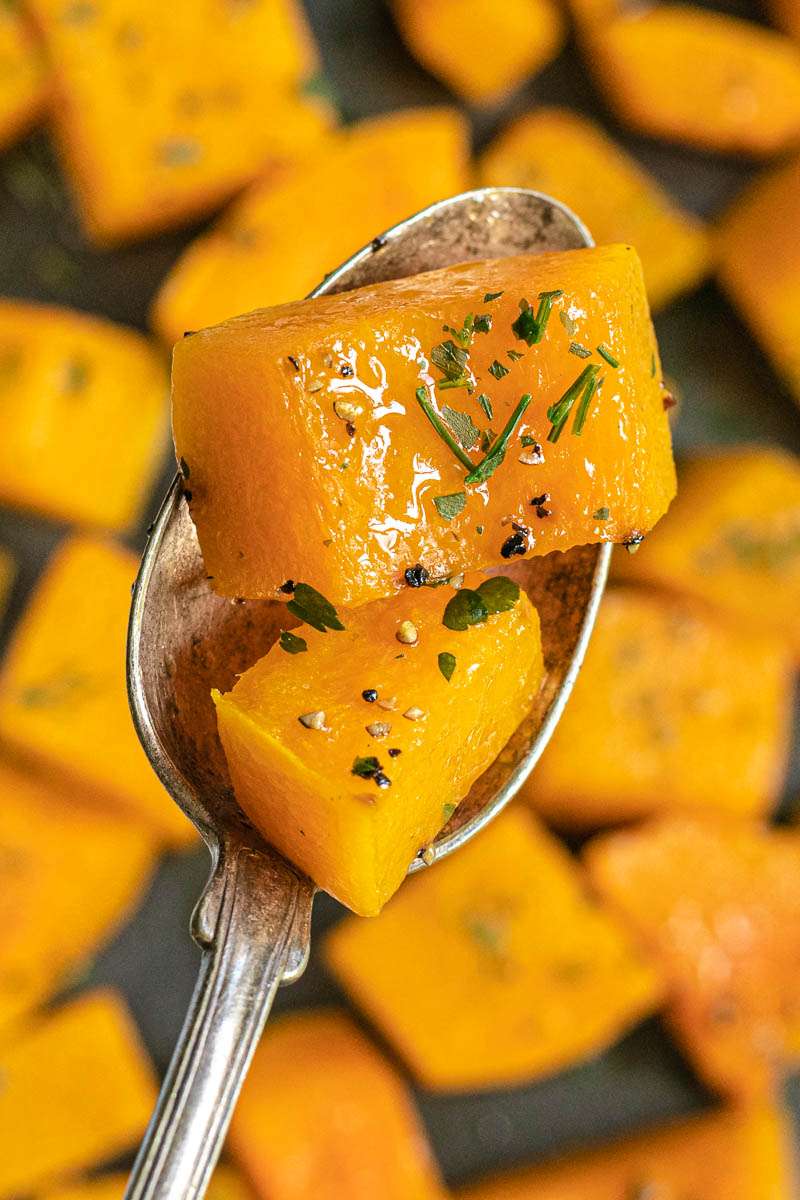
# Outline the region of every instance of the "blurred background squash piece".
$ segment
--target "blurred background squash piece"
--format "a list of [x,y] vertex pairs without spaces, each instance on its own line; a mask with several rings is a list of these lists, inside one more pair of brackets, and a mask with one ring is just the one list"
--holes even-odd
[[26,18],[13,3],[6,3],[0,9],[0,150],[4,150],[18,139],[44,112],[49,96],[49,74],[40,44]]

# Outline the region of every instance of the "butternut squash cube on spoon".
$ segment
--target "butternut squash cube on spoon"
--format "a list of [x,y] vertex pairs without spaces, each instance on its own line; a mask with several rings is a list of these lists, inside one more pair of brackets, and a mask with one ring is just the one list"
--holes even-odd
[[119,529],[128,528],[139,515],[163,448],[168,419],[168,375],[159,346],[133,330],[68,309],[0,299],[0,502],[29,509],[60,520]]
[[422,1126],[405,1085],[393,1067],[343,1013],[322,1009],[279,1017],[269,1025],[257,1049],[231,1124],[229,1146],[263,1200],[444,1200],[444,1192]]
[[666,511],[676,483],[655,341],[638,257],[625,245],[459,265],[350,292],[251,313],[185,339],[174,348],[172,425],[203,555],[214,589],[226,595],[281,598],[287,580],[302,580],[336,604],[356,605],[404,589],[416,576],[430,580],[592,541],[638,541]]
[[347,992],[398,1052],[423,1086],[439,1091],[467,1091],[504,1087],[551,1075],[602,1050],[658,1005],[662,989],[657,973],[640,954],[624,925],[589,896],[581,870],[566,849],[520,807],[501,815],[450,858],[408,881],[379,918],[368,922],[348,918],[326,937],[325,958]]
[[538,616],[527,597],[511,579],[468,577],[462,590],[423,587],[341,614],[305,585],[298,585],[289,608],[310,625],[287,634],[224,695],[214,691],[219,730],[237,800],[268,840],[347,906],[363,915],[374,915],[401,883],[413,858],[433,840],[476,779],[502,749],[528,712],[544,676]]
[[466,191],[470,185],[469,129],[465,118],[452,108],[412,108],[365,120],[330,134],[305,160],[256,182],[227,210],[218,224],[192,242],[168,275],[157,296],[151,316],[154,327],[170,346],[187,331],[203,328],[252,309],[297,300],[309,294],[336,262],[343,262],[377,234],[432,203]]
[[49,95],[49,75],[39,43],[27,21],[14,4],[6,4],[0,11],[0,149],[5,149],[24,133],[43,112]]
[[668,1024],[699,1074],[711,1088],[737,1100],[767,1099],[789,1066],[800,1016],[797,988],[797,964],[800,959],[800,835],[796,830],[770,829],[756,823],[710,813],[665,816],[636,829],[601,836],[588,845],[584,858],[596,889],[659,963],[668,985]]
[[603,599],[584,663],[559,725],[520,794],[544,817],[561,828],[585,830],[646,815],[664,809],[716,809],[728,813],[763,815],[779,800],[789,759],[793,673],[792,656],[781,642],[684,598],[630,589],[609,590]]

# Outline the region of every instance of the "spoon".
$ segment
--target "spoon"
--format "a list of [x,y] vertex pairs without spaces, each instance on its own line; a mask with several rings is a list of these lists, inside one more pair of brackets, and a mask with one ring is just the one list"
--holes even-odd
[[[186,1200],[203,1194],[217,1158],[237,1098],[278,985],[301,976],[309,955],[309,927],[315,885],[267,844],[238,807],[231,788],[210,695],[212,685],[224,691],[277,640],[285,609],[279,602],[230,600],[212,593],[179,479],[175,478],[152,528],[134,590],[128,644],[128,687],[134,722],[147,755],[169,793],[194,823],[212,853],[212,874],[192,918],[192,933],[203,952],[200,976],[150,1125],[133,1169],[124,1200]],[[556,725],[578,673],[605,582],[611,545],[581,547],[503,567],[526,588],[540,615],[547,676],[532,713],[503,752],[475,784],[433,846],[409,865],[413,872],[461,847],[505,806],[528,775]],[[476,190],[436,204],[391,229],[330,274],[311,296],[331,294],[469,260],[572,249],[594,244],[586,229],[568,209],[548,197],[519,188]]]

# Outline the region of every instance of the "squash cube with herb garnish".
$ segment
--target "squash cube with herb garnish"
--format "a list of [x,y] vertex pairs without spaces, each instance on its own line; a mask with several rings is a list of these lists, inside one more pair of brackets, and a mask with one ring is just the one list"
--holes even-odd
[[39,43],[25,16],[19,11],[15,3],[0,5],[0,149],[4,149],[20,137],[44,111],[49,95],[49,75]]
[[278,598],[285,580],[301,578],[337,604],[357,605],[400,590],[417,564],[431,580],[593,541],[641,539],[665,511],[674,492],[674,469],[657,352],[638,258],[629,246],[611,246],[458,265],[349,292],[247,314],[178,342],[173,361],[173,423],[177,454],[190,472],[191,509],[208,573],[220,594]]
[[261,1200],[442,1200],[445,1193],[409,1092],[393,1067],[343,1013],[321,1009],[283,1016],[270,1024],[258,1047],[231,1124],[230,1144],[234,1157],[244,1167]]
[[797,993],[797,964],[800,959],[800,835],[795,829],[770,829],[754,821],[714,813],[665,815],[637,828],[599,836],[587,845],[584,855],[589,874],[600,895],[628,925],[663,971],[668,987],[668,1024],[699,1074],[710,1087],[737,1100],[768,1097],[787,1068],[791,1053],[789,1044],[800,1021],[800,1004]]
[[437,201],[467,190],[470,184],[469,131],[465,118],[450,107],[406,109],[359,122],[327,136],[314,155],[256,183],[228,209],[219,223],[192,243],[171,270],[156,297],[151,317],[155,330],[171,345],[188,330],[198,330],[252,309],[299,299],[311,292],[335,263],[343,261],[381,231]]
[[168,375],[159,347],[135,331],[68,309],[0,299],[0,501],[59,519],[115,529],[128,528],[139,514],[161,454],[168,421]]
[[327,964],[361,1009],[367,1014],[425,1087],[441,1091],[489,1089],[518,1084],[552,1074],[601,1050],[657,1006],[662,991],[657,973],[643,960],[623,925],[588,896],[581,869],[566,850],[523,809],[512,808],[434,869],[411,879],[375,921],[345,920],[328,935],[324,947]]
[[268,840],[341,901],[360,914],[374,915],[401,883],[414,856],[431,842],[480,773],[493,761],[530,709],[544,674],[538,617],[526,595],[508,578],[468,577],[462,589],[422,587],[339,615],[314,589],[297,584],[289,610],[309,623],[302,631],[303,647],[277,645],[224,695],[214,692],[220,734],[237,799]]
[[627,588],[606,592],[581,671],[560,722],[536,767],[520,793],[546,820],[566,829],[590,829],[672,808],[715,808],[727,813],[764,814],[779,798],[788,763],[793,673],[791,657],[779,642],[683,598]]
[[42,575],[25,614],[16,628],[0,672],[0,739],[50,772],[53,780],[73,788],[78,799],[132,815],[168,844],[184,844],[195,836],[193,827],[164,790],[139,744],[128,708],[125,673],[125,650],[131,587],[139,565],[135,555],[120,546],[84,535],[73,535],[58,549]]

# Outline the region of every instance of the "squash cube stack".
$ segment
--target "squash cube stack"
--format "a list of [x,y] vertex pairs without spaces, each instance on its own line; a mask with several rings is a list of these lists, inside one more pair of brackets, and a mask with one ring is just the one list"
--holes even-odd
[[20,137],[43,111],[49,94],[48,74],[40,46],[27,22],[12,3],[0,8],[0,149],[4,149]]

